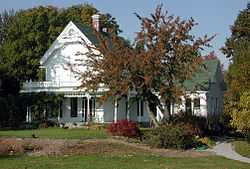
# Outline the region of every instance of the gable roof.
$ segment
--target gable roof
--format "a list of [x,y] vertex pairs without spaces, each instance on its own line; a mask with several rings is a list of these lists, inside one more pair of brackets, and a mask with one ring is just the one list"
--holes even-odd
[[[97,36],[96,36],[94,28],[91,27],[83,24],[75,23],[75,26],[88,38],[95,47],[99,47],[100,44]],[[107,42],[110,48],[111,47],[112,49],[113,44],[112,46],[111,34],[106,32],[102,32],[101,30],[101,38],[104,38]],[[125,39],[123,37],[116,35],[118,37],[125,42]]]
[[206,91],[209,90],[210,84],[211,83],[215,83],[217,79],[216,80],[216,75],[218,70],[220,67],[220,63],[218,59],[214,59],[210,60],[206,60],[202,63],[206,66],[204,67],[206,68],[202,67],[195,72],[192,78],[192,79],[184,81],[184,83],[183,84],[185,89],[189,91],[196,90]]
[[[57,45],[60,44],[60,39],[62,39],[62,36],[68,32],[70,28],[77,29],[80,33],[81,38],[87,43],[95,46],[98,47],[99,45],[98,39],[94,32],[95,32],[94,28],[91,27],[86,25],[77,23],[73,23],[71,20],[68,24],[56,39],[52,44],[49,49],[45,52],[44,56],[41,58],[40,63],[42,65],[47,61],[52,53],[52,52],[61,47],[63,46],[61,45]],[[104,32],[102,32],[103,39],[104,38],[108,40],[108,45],[112,46],[111,42],[111,38],[109,34]]]
[[75,23],[75,26],[89,39],[95,46],[98,45],[98,40],[96,36],[94,34],[94,30],[93,28],[86,25],[81,24],[77,23]]
[[77,25],[71,21],[70,21],[64,29],[60,34],[55,40],[40,60],[40,64],[43,65],[50,57],[53,52],[58,49],[65,45],[64,42],[62,42],[64,38],[62,37],[66,35],[70,29],[74,29],[79,35],[86,43],[95,45],[96,41],[97,43],[97,38],[95,38],[93,32],[93,28],[86,26],[81,26]]

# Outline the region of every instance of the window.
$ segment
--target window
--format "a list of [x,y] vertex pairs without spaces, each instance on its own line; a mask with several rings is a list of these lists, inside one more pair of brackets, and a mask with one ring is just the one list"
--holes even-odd
[[88,114],[87,109],[87,99],[85,96],[82,100],[82,113],[83,111],[82,115],[83,121],[87,122],[87,115],[88,117],[87,112]]
[[63,101],[60,101],[59,106],[59,116],[62,117],[63,111]]
[[139,105],[140,101],[138,99],[137,104],[137,116],[141,115],[140,114],[140,103]]
[[191,98],[186,98],[186,104],[185,102],[186,111],[186,115],[192,115],[191,101]]
[[77,117],[77,98],[71,98],[71,117]]
[[127,117],[128,113],[128,101],[126,101],[125,105],[126,103],[125,108],[126,117]]
[[141,112],[141,116],[145,115],[144,114],[144,103],[141,99],[140,103],[141,109],[140,108]]
[[200,109],[200,98],[195,98],[194,101],[194,109]]
[[90,112],[93,117],[95,117],[95,106],[96,108],[95,103],[95,98],[92,98],[88,101],[90,101]]
[[215,101],[215,108],[214,112],[217,113],[218,109],[218,98],[216,96]]
[[142,100],[138,100],[137,103],[137,116],[143,116],[144,114],[144,102]]
[[44,67],[40,68],[39,73],[39,80],[42,81],[46,81],[46,69],[47,68]]

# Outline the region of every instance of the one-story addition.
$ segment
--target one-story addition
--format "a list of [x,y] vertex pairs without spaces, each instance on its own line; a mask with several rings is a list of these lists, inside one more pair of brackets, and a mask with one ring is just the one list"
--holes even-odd
[[[72,22],[69,23],[42,57],[40,61],[41,67],[45,69],[46,75],[45,81],[33,82],[24,82],[21,92],[24,93],[40,93],[38,92],[59,94],[63,95],[63,99],[58,110],[56,120],[62,123],[84,123],[89,121],[91,116],[93,121],[99,123],[116,121],[122,119],[127,119],[139,122],[149,122],[149,118],[145,104],[141,99],[129,105],[127,97],[121,98],[118,102],[111,99],[101,104],[98,100],[102,92],[105,92],[106,88],[102,88],[96,93],[87,93],[77,87],[81,84],[77,74],[68,67],[69,64],[75,64],[76,60],[87,58],[84,54],[88,50],[83,41],[96,46],[96,39],[93,34],[93,29],[99,30],[99,19],[98,15],[93,15],[93,28],[83,25],[76,24]],[[185,81],[184,85],[185,85],[187,95],[182,97],[182,102],[180,105],[170,104],[169,110],[173,113],[179,112],[181,110],[194,115],[198,115],[206,117],[220,114],[223,110],[223,78],[220,63],[217,59],[203,61],[207,69],[201,69],[194,74],[192,80]],[[32,121],[32,113],[31,109],[27,108],[27,114],[26,121]],[[158,121],[163,117],[159,110],[156,107],[156,114]]]

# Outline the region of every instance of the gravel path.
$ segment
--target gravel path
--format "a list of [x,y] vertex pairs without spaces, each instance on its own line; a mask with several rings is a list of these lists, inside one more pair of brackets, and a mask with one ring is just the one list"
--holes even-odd
[[213,149],[209,150],[216,153],[215,154],[222,156],[223,156],[230,159],[239,161],[243,162],[248,163],[250,164],[250,158],[247,158],[242,156],[234,151],[234,150],[231,143],[229,142],[224,141],[222,142],[217,143],[217,144]]

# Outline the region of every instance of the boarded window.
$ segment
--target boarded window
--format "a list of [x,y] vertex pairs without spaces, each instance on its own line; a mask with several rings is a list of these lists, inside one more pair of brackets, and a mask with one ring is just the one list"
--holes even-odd
[[77,98],[71,98],[71,117],[77,117]]

